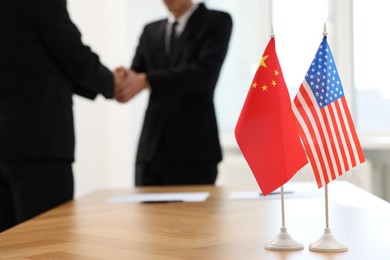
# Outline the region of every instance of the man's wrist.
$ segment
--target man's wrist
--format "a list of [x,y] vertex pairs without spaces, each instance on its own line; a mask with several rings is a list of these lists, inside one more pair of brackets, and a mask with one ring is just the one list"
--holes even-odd
[[146,88],[150,90],[151,90],[150,85],[148,81],[146,73],[140,73],[139,75],[143,81],[144,83],[144,88]]

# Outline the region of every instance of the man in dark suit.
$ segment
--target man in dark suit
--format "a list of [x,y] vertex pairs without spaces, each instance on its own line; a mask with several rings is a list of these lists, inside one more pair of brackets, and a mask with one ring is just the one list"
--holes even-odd
[[214,184],[217,176],[217,164],[221,161],[222,157],[213,99],[214,91],[223,61],[227,52],[232,28],[232,20],[229,14],[223,12],[207,9],[204,4],[195,5],[191,0],[163,0],[171,15],[168,19],[160,20],[146,25],[140,38],[139,43],[131,68],[142,76],[150,91],[149,103],[146,112],[137,152],[135,180],[136,185]]
[[80,33],[69,17],[66,7],[66,0],[5,0],[0,2],[0,169],[0,232],[8,228],[73,198],[73,181],[72,166],[75,142],[72,106],[72,95],[76,93],[92,99],[99,93],[108,98],[112,98],[114,93],[114,82],[118,77],[101,64],[97,55],[82,43]]

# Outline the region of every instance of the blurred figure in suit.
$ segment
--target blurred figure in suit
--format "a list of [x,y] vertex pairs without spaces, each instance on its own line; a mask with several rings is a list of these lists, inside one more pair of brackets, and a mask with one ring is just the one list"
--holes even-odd
[[[135,182],[136,186],[151,185],[215,184],[217,176],[217,166],[222,157],[213,98],[215,88],[228,48],[232,27],[232,20],[229,14],[220,11],[210,10],[203,4],[195,4],[190,0],[163,0],[170,13],[168,18],[147,24],[144,28],[131,67],[138,74],[139,84],[133,90],[138,93],[143,88],[150,88],[149,101],[139,142],[136,160]],[[125,102],[128,100],[119,96],[119,101]]]
[[122,74],[114,74],[100,63],[98,56],[82,43],[80,33],[69,17],[66,6],[66,0],[5,0],[0,3],[0,142],[0,232],[62,203],[72,199],[74,187],[72,168],[75,143],[72,104],[72,97],[74,93],[93,99],[99,93],[108,98],[113,98],[115,82],[117,88],[130,84]]

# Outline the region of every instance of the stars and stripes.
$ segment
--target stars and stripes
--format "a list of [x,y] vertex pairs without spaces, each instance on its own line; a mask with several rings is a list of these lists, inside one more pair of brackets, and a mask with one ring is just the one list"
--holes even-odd
[[364,157],[346,101],[340,79],[326,36],[325,36],[305,77],[292,104],[293,117],[298,126],[298,130],[304,145],[316,179],[319,188],[328,183],[352,168],[365,161]]

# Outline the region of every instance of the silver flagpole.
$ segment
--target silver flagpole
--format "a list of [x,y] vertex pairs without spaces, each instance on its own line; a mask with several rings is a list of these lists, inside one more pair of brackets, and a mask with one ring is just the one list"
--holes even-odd
[[332,235],[331,230],[329,226],[329,222],[328,199],[328,186],[326,183],[325,188],[325,207],[326,223],[326,227],[324,231],[324,233],[320,238],[320,239],[315,242],[314,242],[309,245],[309,250],[311,251],[322,252],[343,252],[348,250],[348,247],[342,243],[336,240],[334,236]]
[[[348,247],[342,243],[336,240],[332,234],[329,225],[329,220],[328,199],[328,186],[329,185],[325,184],[325,208],[326,226],[324,232],[324,233],[320,238],[320,239],[315,242],[314,242],[309,245],[309,251],[326,252],[343,252],[348,250]],[[325,22],[324,25],[323,36],[327,36],[328,34],[326,24]]]
[[[287,231],[287,229],[285,226],[285,221],[284,200],[284,187],[282,184],[281,189],[281,202],[282,222],[282,226],[279,233],[274,239],[270,241],[265,244],[265,249],[272,250],[282,251],[295,250],[300,250],[304,248],[303,244],[298,242],[291,238],[291,237]],[[271,25],[271,35],[270,33],[271,38],[275,38],[273,27],[273,25]]]
[[276,238],[271,241],[270,241],[265,244],[265,249],[272,250],[281,251],[296,250],[300,250],[304,248],[303,244],[298,242],[291,238],[291,237],[287,231],[287,229],[285,225],[285,221],[284,200],[284,187],[282,184],[281,189],[281,200],[282,222],[282,226],[279,233],[276,237]]

